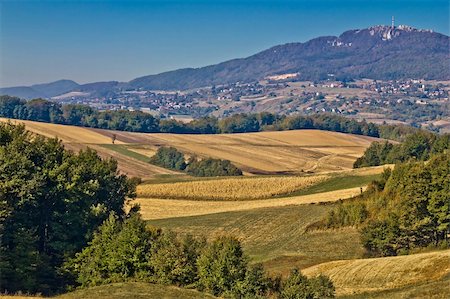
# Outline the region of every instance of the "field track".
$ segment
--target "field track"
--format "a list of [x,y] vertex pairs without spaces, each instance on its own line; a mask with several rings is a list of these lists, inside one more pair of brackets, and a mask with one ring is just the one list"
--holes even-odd
[[427,253],[415,254],[403,256],[365,259],[346,260],[329,262],[313,266],[302,271],[306,276],[314,276],[320,274],[324,274],[330,277],[334,284],[338,294],[348,294],[377,291],[396,288],[438,280],[450,274],[450,250],[446,250]]

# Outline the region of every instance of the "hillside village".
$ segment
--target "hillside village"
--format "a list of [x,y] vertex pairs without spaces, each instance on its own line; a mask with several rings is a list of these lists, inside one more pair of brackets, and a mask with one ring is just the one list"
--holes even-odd
[[[450,103],[449,98],[450,82],[446,81],[406,80],[394,80],[390,81],[370,80],[344,81],[328,80],[312,82],[308,81],[298,81],[293,77],[281,77],[281,79],[272,77],[263,81],[243,84],[237,83],[185,91],[173,91],[119,90],[113,93],[109,92],[105,95],[84,93],[80,95],[69,93],[57,96],[52,99],[63,104],[85,104],[100,110],[138,110],[162,117],[180,119],[186,118],[191,119],[211,115],[221,117],[239,113],[249,113],[265,111],[289,115],[297,113],[308,114],[322,112],[327,112],[351,116],[360,119],[366,119],[379,123],[402,123],[418,126],[430,127],[434,130],[445,132],[450,130]],[[436,121],[442,121],[437,125],[429,125]]]

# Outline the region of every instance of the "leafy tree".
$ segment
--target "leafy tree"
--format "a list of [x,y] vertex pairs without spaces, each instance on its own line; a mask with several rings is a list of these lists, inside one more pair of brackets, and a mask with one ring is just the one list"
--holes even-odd
[[256,132],[260,130],[260,126],[256,115],[252,114],[248,115],[244,114],[237,114],[220,120],[219,123],[220,133],[237,133],[252,132]]
[[[189,133],[202,134],[214,134],[219,133],[218,119],[214,117],[202,117],[204,118],[195,119],[188,123],[187,126],[187,130]],[[178,132],[173,132],[176,133]]]
[[366,150],[363,156],[357,159],[354,164],[354,168],[369,166],[374,166],[391,163],[404,162],[410,159],[422,161],[429,159],[431,154],[442,153],[446,151],[450,148],[450,134],[445,134],[441,136],[437,136],[430,133],[420,131],[406,136],[404,142],[400,144],[392,144],[388,142],[373,142]]
[[246,272],[244,280],[238,282],[235,289],[228,294],[232,297],[241,298],[266,298],[270,291],[275,291],[274,281],[268,277],[264,270],[263,266],[261,264],[257,264],[249,267]]
[[248,262],[248,260],[243,251],[240,243],[236,238],[223,236],[218,238],[208,245],[197,261],[199,279],[198,284],[200,288],[208,291],[215,295],[218,295],[236,290],[238,281],[245,281]]
[[334,287],[331,281],[325,276],[319,276],[315,278],[308,279],[306,276],[302,275],[298,269],[293,269],[287,279],[282,283],[282,289],[280,294],[280,298],[285,299],[317,299],[334,298]]
[[23,107],[25,104],[27,102],[16,97],[6,96],[0,96],[0,116],[8,118],[17,118],[18,114],[18,113],[14,112],[17,111],[18,107]]
[[205,240],[198,240],[188,235],[181,238],[172,232],[163,232],[160,236],[157,241],[153,243],[150,254],[149,263],[154,273],[154,280],[159,283],[168,284],[173,284],[181,286],[193,286],[197,279],[197,259],[205,245]]

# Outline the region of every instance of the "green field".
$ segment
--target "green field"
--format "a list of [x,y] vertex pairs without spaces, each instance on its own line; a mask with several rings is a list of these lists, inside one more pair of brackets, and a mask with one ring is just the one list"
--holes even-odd
[[320,183],[314,185],[294,193],[289,194],[289,196],[297,196],[313,194],[332,191],[352,188],[357,187],[361,187],[365,186],[371,182],[380,178],[380,174],[371,175],[357,176],[351,175],[347,176],[343,175],[335,175],[329,179]]
[[254,262],[263,262],[269,271],[286,274],[293,266],[303,268],[323,262],[339,259],[349,259],[362,257],[363,249],[359,241],[359,235],[356,229],[350,228],[334,230],[306,232],[307,226],[321,219],[333,207],[332,203],[328,205],[310,204],[309,205],[287,206],[272,208],[264,208],[245,211],[229,212],[200,216],[184,217],[147,221],[151,225],[166,228],[182,233],[212,237],[223,234],[228,234],[236,236],[242,241],[244,248]]
[[142,154],[129,150],[129,146],[120,144],[99,144],[99,146],[112,150],[118,153],[128,157],[133,158],[142,162],[149,163],[149,161],[150,157],[148,157]]

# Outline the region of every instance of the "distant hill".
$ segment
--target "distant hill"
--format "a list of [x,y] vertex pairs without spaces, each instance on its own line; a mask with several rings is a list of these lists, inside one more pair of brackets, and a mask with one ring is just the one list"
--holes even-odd
[[66,93],[74,90],[79,87],[79,84],[71,80],[59,80],[54,82],[42,84],[38,84],[27,87],[25,86],[4,88],[0,88],[0,95],[4,95],[3,94],[27,99],[38,98],[48,98]]
[[47,97],[57,96],[70,91],[80,91],[98,95],[105,95],[118,89],[171,90],[182,90],[229,83],[257,81],[268,76],[284,74],[295,74],[299,80],[318,80],[333,77],[339,80],[365,78],[384,80],[408,78],[450,80],[450,37],[430,30],[423,30],[401,25],[397,27],[385,26],[376,26],[364,29],[346,31],[339,36],[326,36],[313,39],[304,43],[292,43],[276,46],[246,58],[236,59],[200,68],[187,68],[136,78],[127,83],[122,83],[114,81],[93,83],[81,85],[69,80],[62,80],[51,83],[35,85],[27,87],[0,88],[0,93],[26,98]]
[[184,69],[138,78],[129,82],[130,87],[148,89],[186,89],[228,83],[254,81],[270,75],[289,73],[298,73],[298,78],[304,80],[325,79],[331,74],[338,78],[368,78],[384,80],[407,78],[440,79],[450,79],[450,71],[449,36],[427,30],[420,30],[406,26],[401,26],[393,28],[389,26],[376,26],[360,30],[352,30],[345,32],[338,37],[330,36],[316,38],[304,43],[291,43],[274,47],[247,58],[232,60],[215,65],[199,68]]

